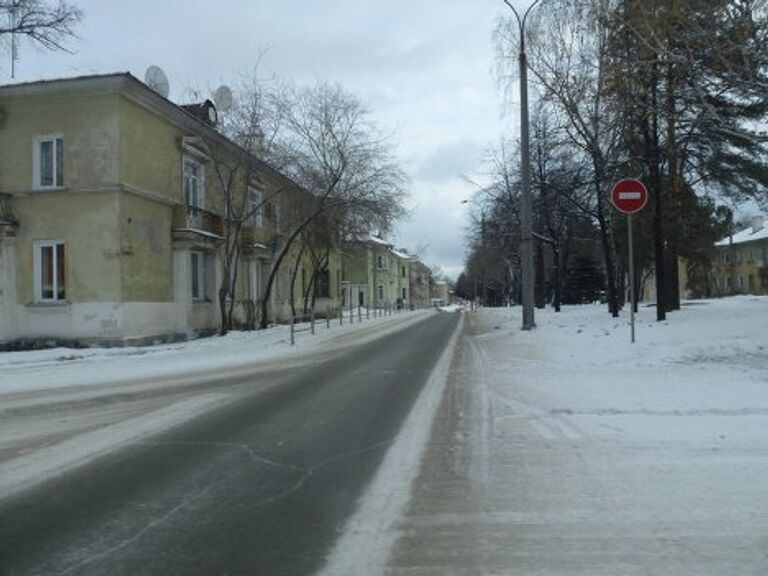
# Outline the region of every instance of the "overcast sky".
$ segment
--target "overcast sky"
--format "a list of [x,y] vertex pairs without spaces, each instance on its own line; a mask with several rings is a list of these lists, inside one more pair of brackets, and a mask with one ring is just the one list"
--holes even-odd
[[[160,65],[171,80],[171,100],[180,101],[187,87],[214,87],[222,83],[232,83],[255,67],[259,53],[267,49],[260,63],[260,74],[274,74],[298,82],[321,80],[337,81],[371,107],[381,127],[394,135],[399,155],[411,181],[410,217],[399,225],[391,241],[410,251],[427,244],[424,261],[438,265],[453,278],[463,269],[465,228],[469,218],[468,207],[460,203],[476,189],[460,177],[463,173],[479,184],[485,184],[483,158],[487,147],[497,140],[504,127],[515,131],[515,119],[501,117],[502,104],[493,69],[492,31],[497,18],[509,11],[501,0],[249,0],[187,1],[137,0],[74,0],[85,14],[73,55],[47,53],[23,44],[16,80],[86,73],[129,71],[141,79],[150,64]],[[1,62],[0,81],[8,78],[8,62]]]

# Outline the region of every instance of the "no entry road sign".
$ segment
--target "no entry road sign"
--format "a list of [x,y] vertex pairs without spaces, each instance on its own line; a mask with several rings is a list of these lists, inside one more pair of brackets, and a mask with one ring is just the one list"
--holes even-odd
[[646,188],[641,181],[629,178],[621,180],[615,184],[611,192],[611,200],[617,210],[627,214],[631,214],[639,211],[646,205],[648,198],[648,193]]

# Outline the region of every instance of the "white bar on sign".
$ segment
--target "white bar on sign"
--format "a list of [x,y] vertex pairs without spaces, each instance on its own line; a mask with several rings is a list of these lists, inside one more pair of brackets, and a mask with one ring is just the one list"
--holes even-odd
[[637,200],[641,199],[641,193],[639,192],[619,192],[618,195],[619,199],[624,200]]

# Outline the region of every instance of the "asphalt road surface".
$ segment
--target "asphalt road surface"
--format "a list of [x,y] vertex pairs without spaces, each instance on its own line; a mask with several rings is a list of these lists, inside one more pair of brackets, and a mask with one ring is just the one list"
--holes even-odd
[[423,322],[350,349],[313,365],[227,380],[225,376],[196,391],[226,390],[236,395],[236,400],[154,436],[127,445],[88,464],[0,502],[0,575],[236,575],[303,575],[318,571],[395,436],[457,325],[457,314],[436,314]]

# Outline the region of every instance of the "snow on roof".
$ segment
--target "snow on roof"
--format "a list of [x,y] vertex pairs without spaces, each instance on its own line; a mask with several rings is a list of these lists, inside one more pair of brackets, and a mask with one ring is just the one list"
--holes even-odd
[[[751,226],[732,235],[732,244],[740,244],[760,240],[768,239],[768,227],[764,226],[756,231]],[[717,247],[727,246],[731,244],[731,237],[729,236],[715,243]]]
[[131,75],[130,72],[96,73],[91,73],[83,71],[67,74],[63,74],[54,78],[40,75],[33,75],[19,79],[20,78],[10,79],[3,79],[2,84],[0,84],[0,88],[13,87],[37,84],[53,84],[58,82],[78,80],[88,80],[106,78],[111,78]]
[[393,245],[386,241],[381,238],[372,235],[365,239],[365,241],[389,247],[393,247],[391,246]]
[[391,252],[397,257],[403,259],[409,260],[412,258],[409,254],[392,249]]

